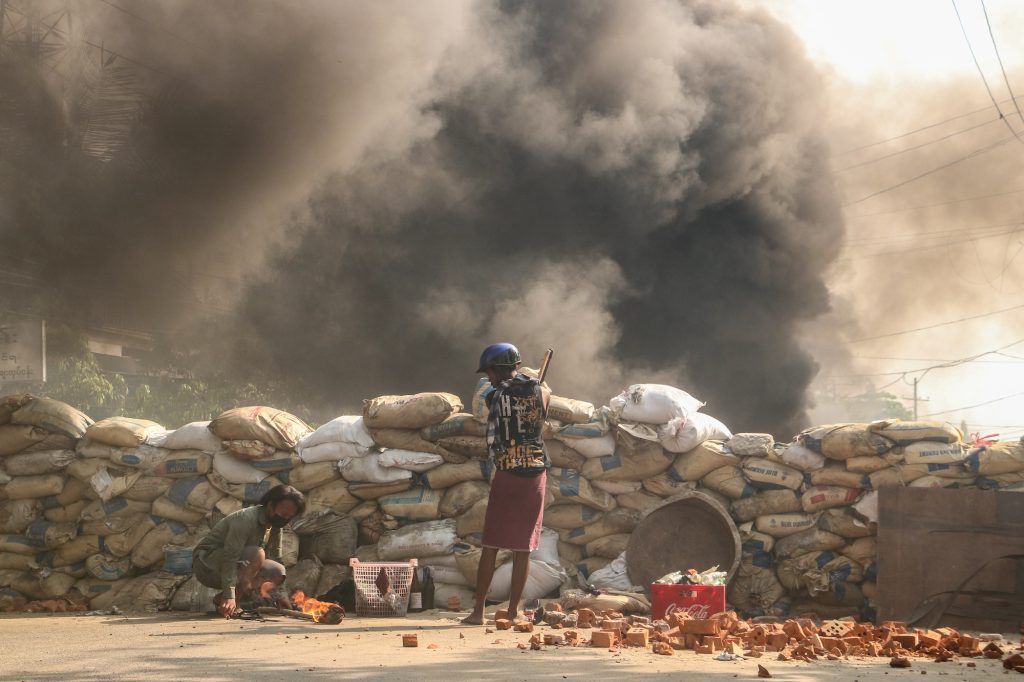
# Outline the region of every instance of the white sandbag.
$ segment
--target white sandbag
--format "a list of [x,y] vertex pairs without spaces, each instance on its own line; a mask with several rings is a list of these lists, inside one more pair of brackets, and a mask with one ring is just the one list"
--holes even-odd
[[812,472],[825,466],[826,459],[823,455],[808,448],[802,445],[798,442],[794,442],[787,445],[780,454],[782,461],[788,465],[801,471],[808,472]]
[[742,466],[743,472],[749,482],[755,487],[762,490],[781,489],[797,490],[803,483],[803,473],[797,470],[765,458],[751,456],[744,458]]
[[549,528],[542,527],[537,549],[531,555],[531,560],[535,560],[543,562],[556,567],[560,565],[558,548],[559,536],[557,532]]
[[749,457],[765,457],[770,455],[773,451],[775,442],[774,437],[770,434],[758,433],[739,433],[734,435],[726,442],[726,447],[734,454],[738,456]]
[[413,524],[385,534],[378,543],[378,555],[382,561],[401,560],[450,553],[458,540],[455,529],[457,523],[452,519],[445,519]]
[[338,463],[338,470],[343,478],[351,482],[372,483],[389,483],[410,480],[413,472],[407,470],[382,466],[379,456],[349,458]]
[[314,463],[330,461],[338,461],[349,458],[357,458],[367,456],[371,452],[370,447],[359,444],[347,442],[326,442],[310,446],[299,446],[298,455],[301,460],[306,463]]
[[589,584],[596,589],[626,592],[633,591],[634,588],[628,574],[625,551],[603,568],[592,572],[587,578]]
[[377,458],[378,463],[383,467],[391,467],[421,473],[437,467],[444,463],[444,459],[436,454],[394,449],[384,449]]
[[941,488],[956,487],[960,486],[960,482],[956,479],[939,477],[939,476],[928,475],[910,482],[908,487],[923,488]]
[[852,509],[870,523],[877,523],[879,514],[878,509],[878,491],[869,491],[864,494],[861,499],[852,505]]
[[963,440],[963,435],[957,427],[947,422],[915,421],[905,421],[896,419],[874,421],[870,425],[871,431],[893,442],[897,445],[909,445],[914,442],[925,441],[941,443],[957,443]]
[[210,431],[209,427],[210,421],[198,421],[186,424],[173,431],[153,434],[147,437],[146,443],[154,446],[172,450],[197,450],[211,452],[215,452],[221,449],[222,440]]
[[420,393],[415,395],[393,396],[384,396],[364,401],[363,416],[365,425],[369,428],[417,429],[441,422],[453,414],[461,411],[463,406],[459,397],[449,393]]
[[707,440],[728,440],[734,434],[721,422],[712,416],[699,412],[693,412],[687,417],[678,417],[658,427],[659,440],[666,451],[674,453],[683,453],[688,452]]
[[[531,560],[526,584],[523,590],[522,599],[526,601],[543,598],[557,591],[568,578],[567,574],[559,567],[537,560]],[[504,601],[508,599],[511,590],[512,562],[508,562],[495,570],[487,598],[494,601]]]
[[213,455],[213,470],[220,474],[228,482],[237,484],[254,483],[259,483],[268,477],[268,473],[260,470],[235,456],[224,451],[219,451]]
[[617,419],[658,425],[665,424],[678,417],[686,417],[702,408],[703,403],[684,391],[670,386],[658,384],[635,384],[609,401],[609,406]]
[[299,450],[312,448],[319,445],[329,443],[347,443],[359,446],[366,449],[373,447],[374,443],[361,415],[355,416],[340,416],[324,424],[299,440],[298,445]]
[[434,591],[434,597],[435,606],[443,610],[448,609],[458,611],[463,611],[472,608],[474,601],[474,590],[466,585],[467,581],[456,583],[446,583],[435,579]]
[[616,446],[616,441],[614,437],[610,432],[601,436],[593,438],[564,438],[558,439],[576,452],[588,459],[604,457],[614,454]]
[[0,469],[0,477],[5,472],[9,477],[38,475],[61,472],[77,457],[74,450],[50,450],[9,456],[2,460],[2,469]]
[[149,420],[116,416],[100,420],[89,426],[85,432],[85,436],[95,442],[101,443],[116,447],[133,448],[145,443],[149,435],[166,431],[160,424]]
[[[473,587],[465,577],[458,567],[438,566],[430,566],[429,569],[431,576],[435,583],[435,608],[446,609],[446,605],[443,601],[438,601],[436,593],[436,584],[441,583],[466,587]],[[471,607],[471,604],[466,605]]]

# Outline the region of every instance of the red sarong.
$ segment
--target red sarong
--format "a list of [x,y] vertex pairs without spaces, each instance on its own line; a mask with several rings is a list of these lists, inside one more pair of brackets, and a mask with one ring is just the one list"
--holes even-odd
[[482,539],[482,546],[517,551],[535,551],[538,546],[542,527],[546,478],[546,472],[536,476],[519,476],[500,470],[495,473],[491,486]]

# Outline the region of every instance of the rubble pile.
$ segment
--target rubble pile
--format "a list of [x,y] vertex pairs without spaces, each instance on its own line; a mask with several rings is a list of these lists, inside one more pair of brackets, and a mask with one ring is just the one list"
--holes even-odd
[[[319,596],[351,575],[347,560],[392,561],[414,558],[432,571],[436,604],[471,604],[493,464],[487,459],[486,425],[488,382],[481,380],[467,406],[450,392],[378,397],[365,402],[362,414],[341,416],[314,429],[288,413],[268,407],[231,408],[210,422],[196,422],[171,430],[146,419],[115,417],[96,422],[67,404],[20,394],[0,399],[0,608],[90,608],[212,610],[213,593],[191,577],[191,548],[223,516],[255,502],[273,485],[287,482],[307,494],[308,512],[284,531],[287,589]],[[888,485],[1024,488],[1024,450],[1019,443],[965,443],[957,428],[942,423],[889,421],[810,428],[786,445],[767,434],[732,434],[724,424],[700,411],[703,404],[682,390],[654,383],[630,386],[602,407],[563,397],[552,397],[545,437],[551,461],[541,547],[533,554],[524,599],[539,599],[580,587],[619,591],[635,613],[650,607],[627,578],[625,551],[631,532],[647,511],[680,492],[697,489],[716,499],[736,520],[743,542],[743,560],[728,589],[729,602],[745,616],[816,612],[828,618],[863,613],[874,593],[875,490]],[[502,551],[489,598],[506,600],[511,582],[510,555]]]

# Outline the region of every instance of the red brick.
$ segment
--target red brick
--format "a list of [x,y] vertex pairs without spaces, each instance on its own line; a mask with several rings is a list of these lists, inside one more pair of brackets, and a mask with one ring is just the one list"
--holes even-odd
[[705,619],[684,620],[679,626],[681,632],[685,634],[706,635],[718,635],[721,628],[718,620]]
[[418,636],[415,634],[403,634],[402,637],[403,647],[418,647]]
[[508,630],[512,628],[512,623],[510,620],[503,618],[495,620],[495,626],[497,630]]
[[649,634],[647,630],[642,628],[630,628],[626,634],[626,644],[629,646],[647,647],[649,643]]
[[593,632],[591,636],[591,647],[610,648],[614,647],[618,640],[617,631],[599,630]]
[[919,643],[917,634],[907,633],[905,634],[894,634],[892,639],[899,644],[905,649],[909,650],[916,649]]
[[534,628],[534,625],[532,621],[523,621],[517,622],[514,626],[514,630],[517,632],[533,632]]

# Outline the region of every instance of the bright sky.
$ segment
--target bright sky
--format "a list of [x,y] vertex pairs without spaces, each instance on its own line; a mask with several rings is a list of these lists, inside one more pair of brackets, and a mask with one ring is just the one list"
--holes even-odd
[[[964,37],[953,4],[948,0],[744,0],[746,4],[765,8],[799,34],[812,58],[832,73],[832,87],[840,92],[845,88],[861,91],[875,87],[897,92],[902,83],[917,85],[960,79],[974,87],[963,93],[963,112],[986,105],[989,99]],[[1018,357],[992,355],[956,368],[933,370],[921,379],[919,394],[931,400],[919,404],[920,414],[957,423],[966,418],[970,431],[997,432],[1007,439],[1024,435],[1024,342],[1005,351]],[[859,371],[879,374],[932,365],[937,361],[960,358],[1024,338],[1024,310],[880,341],[855,344],[850,351],[858,357]],[[1024,42],[1018,38],[1024,22],[1024,2],[1013,0],[988,0],[985,4],[996,44],[1016,95],[1024,95]],[[956,5],[981,67],[998,100],[1009,97],[980,0],[957,0]],[[994,289],[959,314],[922,314],[921,319],[874,325],[879,333],[924,325],[1024,303],[1023,291],[998,292]],[[904,398],[912,395],[911,374],[904,379],[880,376],[872,378],[877,388],[898,380],[886,390]],[[956,275],[975,278],[988,268],[979,261],[977,269]],[[985,248],[1003,248],[990,242]],[[972,409],[957,409],[992,402]],[[992,257],[1002,261],[1002,252]]]

